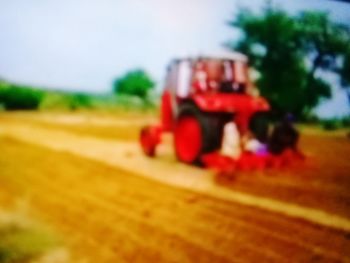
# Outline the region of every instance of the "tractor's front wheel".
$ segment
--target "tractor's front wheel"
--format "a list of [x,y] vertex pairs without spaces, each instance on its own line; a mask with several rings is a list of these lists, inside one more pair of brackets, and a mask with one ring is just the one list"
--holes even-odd
[[175,149],[177,157],[180,161],[187,163],[194,163],[198,162],[201,153],[202,145],[202,137],[203,137],[201,125],[195,117],[190,115],[186,116],[180,116],[177,122],[174,135]]
[[157,127],[145,126],[141,131],[139,140],[143,151],[146,155],[150,157],[154,157],[155,155],[156,147],[158,144],[160,140],[160,133],[158,128]]

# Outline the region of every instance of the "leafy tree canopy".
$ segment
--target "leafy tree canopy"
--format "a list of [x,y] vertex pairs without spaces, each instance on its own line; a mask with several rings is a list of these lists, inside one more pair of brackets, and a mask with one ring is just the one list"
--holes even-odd
[[151,78],[144,70],[138,70],[140,69],[136,70],[135,70],[128,72],[123,76],[119,78],[114,81],[113,86],[114,92],[124,94],[137,96],[144,99],[146,98],[149,92],[153,88],[155,84],[153,80]]
[[229,43],[229,47],[247,54],[252,65],[261,73],[257,83],[263,96],[269,100],[275,112],[282,114],[287,112],[291,112],[300,117],[309,113],[319,102],[323,98],[331,98],[331,88],[329,83],[319,77],[318,71],[331,71],[340,75],[343,84],[350,84],[350,55],[349,48],[350,38],[349,27],[332,22],[326,13],[318,12],[302,12],[296,16],[292,16],[281,10],[268,6],[261,15],[256,15],[247,10],[241,10],[236,18],[228,23],[229,25],[240,29],[243,34],[239,41]]

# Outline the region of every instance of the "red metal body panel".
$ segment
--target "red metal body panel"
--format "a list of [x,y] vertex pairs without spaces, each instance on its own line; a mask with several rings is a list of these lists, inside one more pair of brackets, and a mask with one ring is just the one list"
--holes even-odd
[[192,99],[196,104],[198,108],[205,112],[220,112],[235,113],[235,121],[238,127],[240,132],[243,133],[248,129],[249,121],[252,115],[256,112],[266,112],[270,110],[270,106],[266,99],[259,97],[255,97],[245,94],[238,94],[216,93],[211,94],[205,93],[207,94],[196,94],[192,96]]
[[175,119],[174,112],[173,108],[171,104],[171,95],[169,91],[167,90],[166,89],[163,93],[162,97],[161,106],[161,124],[163,131],[168,132],[172,131],[172,130],[174,126],[174,121]]
[[[245,94],[210,93],[197,93],[186,99],[186,101],[192,101],[196,104],[198,108],[204,112],[231,113],[235,114],[235,120],[242,134],[247,128],[249,120],[252,114],[259,111],[270,111],[270,106],[264,98],[260,97],[255,97]],[[172,100],[170,92],[165,90],[162,97],[161,112],[162,128],[164,132],[171,132],[175,126],[175,116],[173,106],[171,102]],[[181,104],[181,99],[178,99],[176,103]]]
[[226,156],[224,156],[217,152],[213,152],[205,155],[201,158],[205,166],[205,167],[216,171],[225,173],[226,172],[230,173],[234,172],[238,170],[263,170],[267,168],[280,168],[287,167],[293,165],[295,168],[297,164],[301,164],[305,161],[305,157],[300,153],[288,149],[280,155],[275,155],[268,153],[264,155],[260,155],[244,152],[238,159],[234,159]]
[[259,111],[268,111],[270,108],[268,101],[261,97],[253,97],[249,95],[245,94],[234,94],[220,93],[210,94],[204,93],[206,94],[197,94],[192,96],[192,99],[201,110],[207,112],[221,112],[244,113],[253,113]]

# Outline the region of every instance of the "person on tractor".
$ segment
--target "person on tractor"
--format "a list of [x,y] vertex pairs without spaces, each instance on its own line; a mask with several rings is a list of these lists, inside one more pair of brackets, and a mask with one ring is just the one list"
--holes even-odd
[[234,159],[238,159],[240,156],[242,151],[241,146],[241,137],[239,132],[237,126],[233,120],[231,120],[224,125],[221,145],[220,152],[223,156],[226,156]]
[[223,75],[221,63],[222,62],[213,60],[211,61],[205,61],[199,60],[193,64],[193,75],[192,86],[194,94],[208,92],[213,93],[217,92]]
[[198,93],[205,92],[207,89],[207,72],[206,72],[204,67],[204,63],[200,61],[198,61],[193,67],[193,74],[192,83],[193,91],[194,93]]
[[221,66],[222,70],[222,75],[221,73],[222,78],[220,83],[219,92],[224,93],[235,93],[242,94],[245,92],[246,88],[246,84],[244,83],[240,83],[236,81],[235,80],[233,75],[234,67],[233,63],[230,61],[224,61]]

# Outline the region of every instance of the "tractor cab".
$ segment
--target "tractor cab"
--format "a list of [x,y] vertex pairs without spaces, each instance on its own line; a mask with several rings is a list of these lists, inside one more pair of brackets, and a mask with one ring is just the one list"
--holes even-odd
[[170,91],[175,96],[181,99],[187,98],[191,95],[209,93],[207,94],[220,93],[246,93],[246,89],[250,84],[248,67],[246,59],[243,55],[233,55],[225,57],[200,57],[193,59],[182,59],[174,61],[169,65],[165,85],[165,89]]

